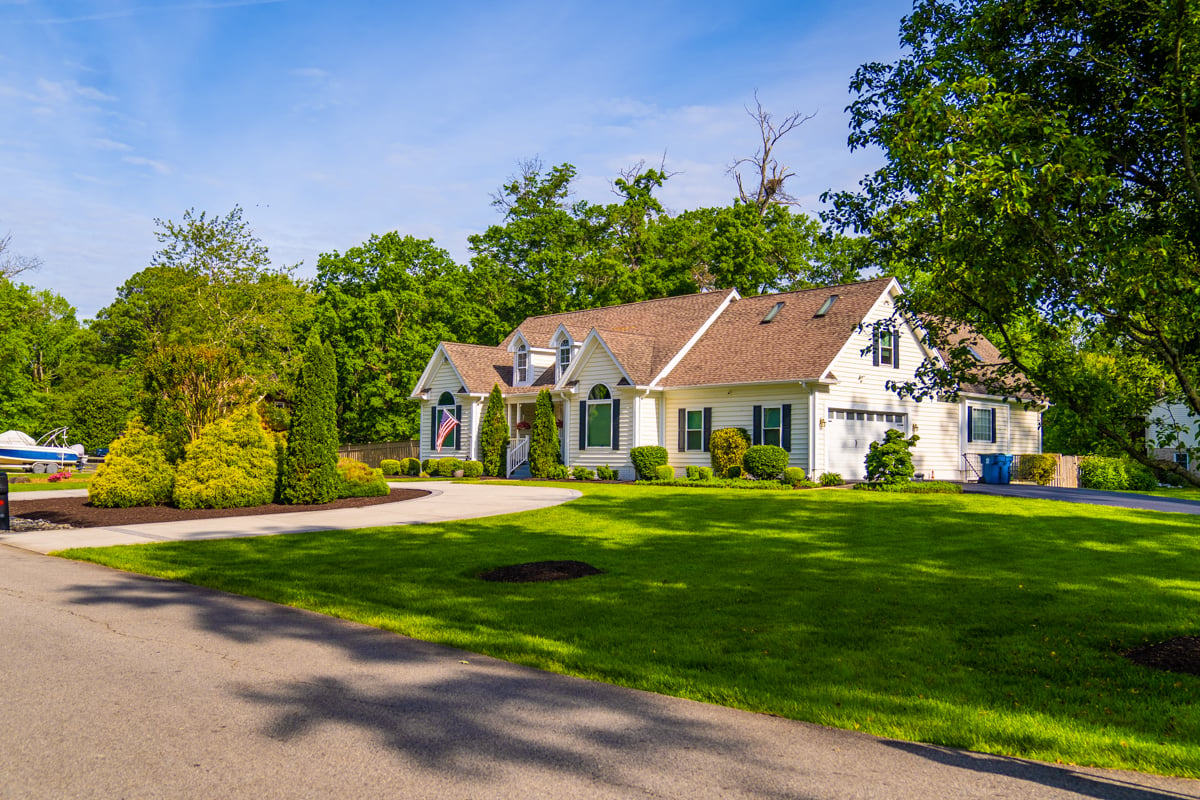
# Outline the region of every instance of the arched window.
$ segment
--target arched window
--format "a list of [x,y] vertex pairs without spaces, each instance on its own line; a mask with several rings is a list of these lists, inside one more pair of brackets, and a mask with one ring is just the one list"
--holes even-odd
[[529,383],[529,369],[528,352],[525,344],[521,343],[518,347],[516,353],[516,363],[515,367],[516,373],[516,384],[521,385]]
[[558,369],[558,376],[560,379],[569,367],[572,353],[572,346],[569,336],[563,335],[560,339],[558,345],[558,359],[557,363]]
[[446,391],[439,395],[438,406],[455,406],[455,401],[451,392]]
[[[452,392],[446,391],[440,394],[436,405],[432,410],[430,428],[430,438],[429,442],[431,450],[436,450],[439,434],[446,413],[461,423],[461,406],[457,404]],[[442,449],[459,450],[462,440],[460,423],[447,432],[442,442]]]
[[581,419],[582,425],[580,440],[581,449],[596,448],[610,448],[617,449],[618,438],[619,402],[613,398],[608,387],[603,384],[597,384],[590,390],[587,400],[581,403]]
[[596,400],[611,400],[611,395],[607,386],[603,384],[596,384],[591,390],[588,397],[589,401]]

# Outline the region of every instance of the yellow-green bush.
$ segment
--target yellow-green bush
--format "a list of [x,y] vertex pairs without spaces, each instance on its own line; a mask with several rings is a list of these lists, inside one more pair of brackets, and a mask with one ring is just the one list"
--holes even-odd
[[1052,454],[1025,454],[1020,456],[1016,479],[1026,481],[1032,481],[1044,486],[1054,481],[1057,469],[1057,461]]
[[175,474],[166,459],[159,437],[147,431],[139,420],[135,419],[129,423],[123,435],[111,444],[109,453],[88,487],[89,501],[97,507],[124,507],[158,505],[170,500]]
[[175,505],[180,508],[238,508],[268,504],[274,499],[277,474],[276,443],[262,426],[256,408],[249,406],[205,427],[198,438],[185,447],[185,457],[178,467],[174,493]]
[[381,470],[370,468],[363,462],[347,458],[340,458],[337,463],[337,469],[340,477],[338,494],[338,498],[381,496],[389,494],[390,490]]
[[392,459],[384,459],[380,461],[380,469],[385,476],[396,476],[402,474],[402,465],[400,460]]

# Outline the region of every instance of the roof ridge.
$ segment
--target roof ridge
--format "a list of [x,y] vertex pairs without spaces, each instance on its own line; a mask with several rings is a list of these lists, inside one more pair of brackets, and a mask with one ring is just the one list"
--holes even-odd
[[695,292],[690,294],[656,298],[584,309],[580,309],[526,317],[521,324],[533,320],[545,319],[578,314],[583,314],[600,311],[605,311],[637,305],[642,305],[700,297],[719,294],[723,292],[728,293],[736,291],[733,286],[728,288],[702,292]]

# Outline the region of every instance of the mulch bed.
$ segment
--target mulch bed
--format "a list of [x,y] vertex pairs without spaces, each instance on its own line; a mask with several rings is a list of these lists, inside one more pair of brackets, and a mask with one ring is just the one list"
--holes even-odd
[[423,490],[393,488],[387,496],[347,498],[320,505],[295,505],[271,504],[247,508],[183,510],[169,506],[155,506],[124,508],[101,508],[90,505],[87,497],[68,497],[43,500],[21,500],[19,493],[10,494],[11,515],[25,519],[40,519],[54,524],[80,528],[119,526],[148,523],[181,521],[197,519],[223,518],[337,509],[358,508],[413,499],[430,494]]
[[602,571],[584,562],[576,561],[541,561],[500,567],[479,575],[483,580],[497,582],[537,582],[573,579],[602,573]]
[[1200,636],[1182,636],[1152,645],[1135,648],[1124,652],[1125,657],[1140,665],[1155,669],[1172,672],[1200,675]]

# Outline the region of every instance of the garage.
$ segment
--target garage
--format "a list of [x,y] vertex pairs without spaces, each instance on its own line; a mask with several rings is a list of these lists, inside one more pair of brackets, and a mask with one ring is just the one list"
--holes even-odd
[[845,409],[833,409],[828,412],[825,432],[826,448],[826,471],[839,473],[845,480],[861,480],[866,478],[865,459],[871,441],[882,441],[887,430],[894,428],[907,433],[907,415],[902,413]]

